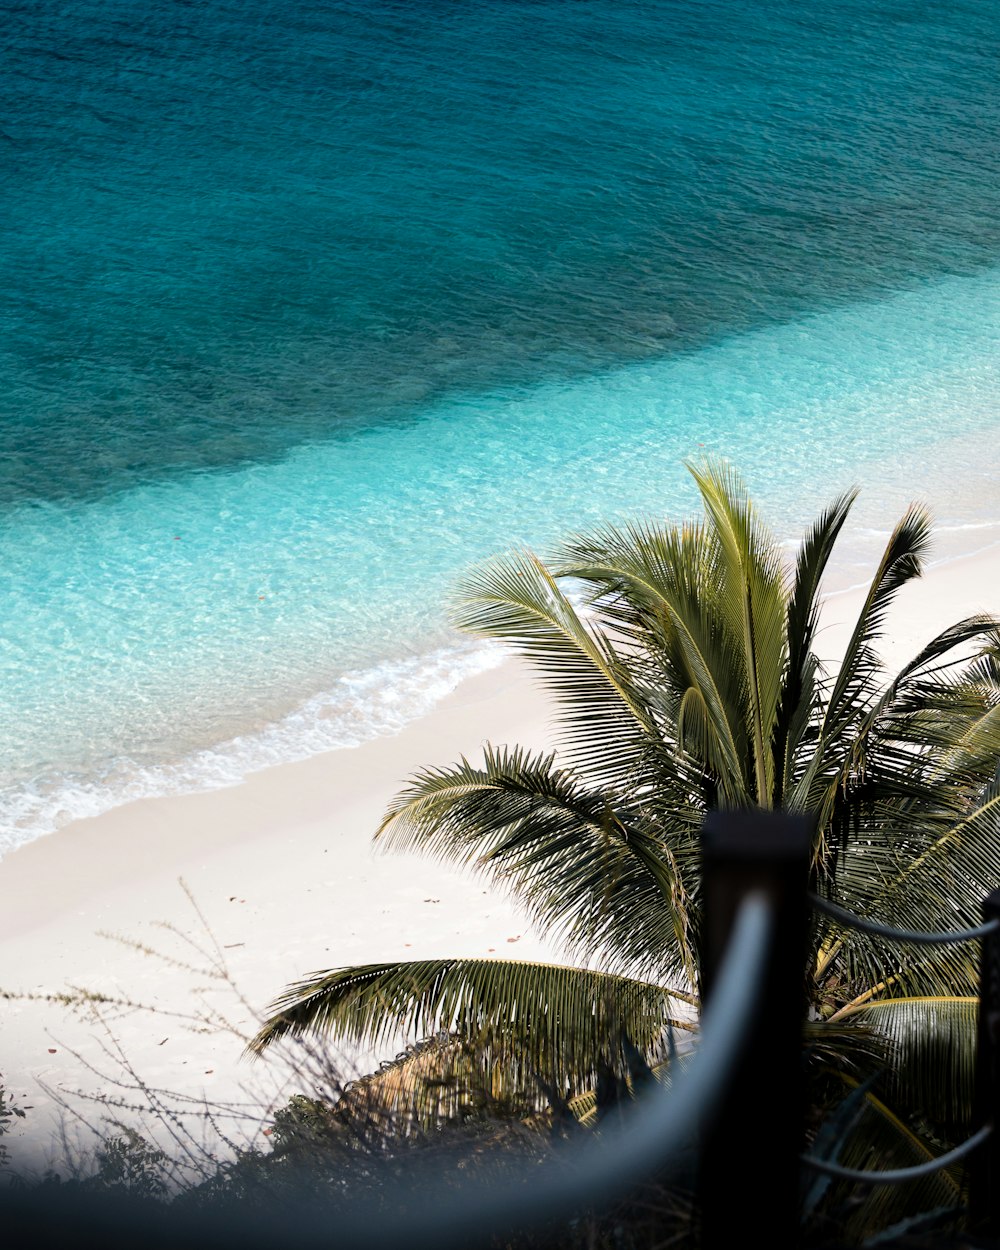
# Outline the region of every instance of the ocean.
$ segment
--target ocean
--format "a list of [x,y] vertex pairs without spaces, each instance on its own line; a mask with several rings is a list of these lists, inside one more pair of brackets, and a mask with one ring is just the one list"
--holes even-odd
[[1000,541],[1000,404],[1000,24],[992,0],[937,5],[870,0],[613,3],[609,0],[324,0],[65,0],[60,5],[4,0],[0,39],[0,265],[0,851],[138,796],[233,783],[252,769],[393,732],[498,655],[449,629],[446,603],[463,570],[493,552],[526,542],[544,552],[566,533],[633,515],[682,518],[696,506],[684,461],[719,454],[738,466],[783,540],[792,539],[834,491],[858,481],[865,493],[837,572],[843,584],[863,578],[895,517],[912,496],[934,502],[944,555]]

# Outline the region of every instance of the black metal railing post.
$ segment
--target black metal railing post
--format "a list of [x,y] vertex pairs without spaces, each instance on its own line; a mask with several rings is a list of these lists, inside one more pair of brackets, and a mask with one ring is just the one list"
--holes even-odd
[[[988,1125],[997,1126],[1000,1109],[1000,932],[991,932],[982,939],[980,970],[980,1000],[978,1018],[976,1064],[972,1129],[979,1130]],[[972,1223],[976,1231],[992,1237],[1000,1237],[1000,1133],[993,1131],[972,1158],[970,1173],[970,1203]],[[983,900],[982,911],[984,922],[1000,920],[1000,890],[994,890]]]
[[804,1099],[801,1046],[805,1001],[805,965],[808,916],[807,891],[812,825],[806,817],[757,810],[710,813],[705,822],[702,845],[704,906],[701,961],[703,1002],[710,1004],[715,978],[741,902],[753,891],[765,895],[772,914],[771,944],[757,1012],[748,1027],[744,1049],[716,1113],[703,1123],[698,1189],[701,1218],[701,1243],[705,1250],[726,1250],[762,1235],[770,1246],[794,1247],[799,1237],[799,1171],[804,1132]]

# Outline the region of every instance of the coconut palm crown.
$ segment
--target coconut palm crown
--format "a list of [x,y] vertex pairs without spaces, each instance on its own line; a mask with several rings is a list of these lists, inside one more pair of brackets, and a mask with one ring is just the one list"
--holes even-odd
[[[312,1033],[376,1047],[404,1031],[423,1036],[445,1028],[474,1039],[495,1087],[541,1075],[561,1090],[587,1088],[602,1069],[627,1067],[629,1047],[653,1054],[670,1022],[687,1028],[699,994],[699,835],[708,809],[765,808],[807,813],[815,820],[812,888],[850,910],[902,928],[936,930],[977,923],[981,897],[1000,882],[1000,637],[996,618],[977,614],[946,628],[892,676],[877,652],[888,609],[902,587],[920,575],[931,532],[926,512],[911,505],[891,534],[838,665],[825,669],[816,652],[821,580],[855,495],[838,498],[807,532],[791,568],[732,470],[715,462],[690,467],[704,506],[704,520],[680,525],[633,523],[569,540],[549,565],[522,549],[495,560],[468,577],[460,591],[456,622],[471,633],[513,644],[531,663],[559,709],[558,753],[541,754],[510,746],[486,746],[482,760],[423,770],[395,797],[375,837],[387,847],[418,850],[466,865],[503,883],[545,934],[559,938],[578,968],[478,958],[376,964],[319,972],[286,990],[252,1045],[259,1051],[280,1037]],[[931,1015],[945,1031],[968,1023],[975,993],[974,947],[906,948],[871,939],[816,917],[808,966],[812,1016],[834,1027],[869,1019],[898,1042],[921,1032]]]

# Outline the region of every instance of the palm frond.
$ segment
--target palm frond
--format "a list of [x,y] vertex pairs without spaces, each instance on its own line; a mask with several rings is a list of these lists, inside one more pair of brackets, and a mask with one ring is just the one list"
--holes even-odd
[[883,1080],[883,1089],[893,1106],[906,1108],[923,1119],[938,1137],[957,1141],[968,1135],[971,1123],[975,1062],[975,1046],[978,999],[969,995],[889,999],[865,1004],[852,1011],[852,1019],[860,1019],[887,1040],[889,1061]]
[[[511,892],[541,929],[586,958],[599,954],[613,970],[693,977],[695,940],[684,908],[675,907],[691,889],[677,860],[664,846],[665,824],[655,821],[635,797],[587,789],[571,772],[556,768],[554,756],[535,755],[518,749],[486,747],[483,767],[477,768],[464,759],[451,768],[420,772],[393,800],[377,836],[390,848],[421,851],[476,867]],[[688,873],[693,879],[699,822],[696,813],[686,824],[682,815],[673,817],[674,838],[690,846]]]
[[634,756],[644,736],[655,731],[650,715],[634,685],[630,669],[606,634],[593,622],[585,623],[550,571],[532,552],[521,550],[497,558],[466,577],[458,592],[453,618],[461,630],[515,645],[530,661],[563,710],[563,719],[571,736],[582,738],[606,762],[621,764]]
[[319,972],[288,988],[272,1006],[272,1013],[248,1047],[257,1055],[280,1039],[314,1035],[360,1046],[380,1046],[403,1037],[455,1032],[480,1053],[483,1067],[508,1088],[524,1089],[537,1073],[576,1093],[594,1082],[601,1064],[626,1075],[630,1067],[625,1038],[646,1055],[654,1052],[667,1027],[692,1027],[675,1013],[684,999],[661,986],[593,971],[545,964],[479,959],[441,959],[359,966]]
[[872,684],[882,669],[874,647],[881,634],[887,612],[901,587],[922,573],[922,561],[930,542],[930,521],[926,510],[912,504],[894,528],[880,561],[843,657],[829,697],[820,736],[822,740],[856,718],[859,709],[867,708],[876,692]]
[[[891,813],[878,829],[879,838],[854,839],[847,849],[837,879],[838,899],[844,907],[897,928],[933,932],[974,926],[978,923],[981,903],[1000,878],[1000,775],[996,774],[980,793],[978,804],[959,820],[949,811],[940,822],[926,818],[907,824]],[[835,973],[856,988],[850,998],[861,992],[858,986],[875,987],[887,981],[914,994],[976,993],[978,971],[975,949],[966,944],[918,949],[844,929],[841,935],[840,963]]]
[[642,680],[646,705],[655,713],[655,729],[667,750],[676,745],[676,716],[688,689],[697,689],[710,718],[716,758],[725,762],[721,772],[710,767],[722,797],[733,807],[752,802],[752,766],[748,769],[748,722],[745,673],[737,640],[718,622],[718,544],[706,530],[694,527],[674,528],[635,525],[602,531],[588,540],[578,539],[564,549],[559,575],[578,579],[590,585],[600,610],[626,639],[630,663]]
[[810,529],[799,550],[787,609],[785,629],[788,655],[787,672],[776,717],[774,748],[778,785],[775,796],[777,804],[785,803],[791,792],[797,759],[815,710],[818,663],[813,651],[819,615],[819,596],[823,577],[834,547],[856,497],[853,490],[841,496],[825,511]]
[[717,603],[732,637],[737,640],[742,655],[748,736],[752,745],[755,803],[767,807],[772,806],[774,787],[774,759],[771,751],[787,658],[785,627],[787,602],[780,552],[773,536],[761,522],[738,475],[721,463],[709,462],[702,466],[687,465],[698,487],[720,551],[720,591]]

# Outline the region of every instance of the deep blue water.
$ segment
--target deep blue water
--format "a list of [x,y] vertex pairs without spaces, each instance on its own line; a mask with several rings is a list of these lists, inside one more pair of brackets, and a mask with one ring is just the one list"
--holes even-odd
[[251,765],[387,730],[421,709],[477,657],[457,656],[440,605],[461,569],[490,550],[639,510],[675,514],[691,504],[679,461],[705,447],[737,462],[789,532],[834,487],[860,475],[893,503],[912,484],[931,493],[976,467],[976,487],[945,494],[948,525],[991,525],[1000,351],[1000,16],[990,0],[939,4],[854,2],[613,3],[609,0],[444,3],[109,0],[5,3],[0,31],[0,541],[4,801],[0,821],[14,841],[132,794],[234,777]]

